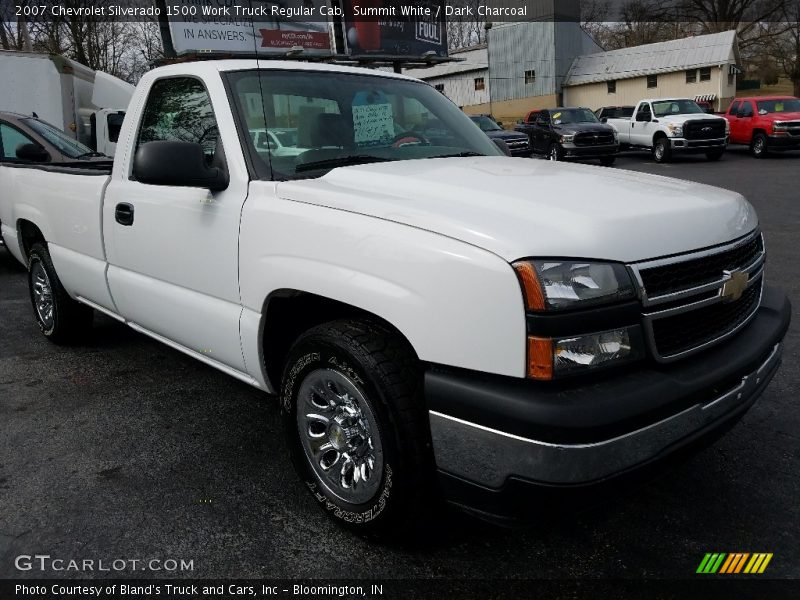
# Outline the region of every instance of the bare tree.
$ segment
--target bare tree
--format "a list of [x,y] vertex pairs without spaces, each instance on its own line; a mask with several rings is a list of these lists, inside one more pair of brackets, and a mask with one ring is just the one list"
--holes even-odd
[[782,9],[783,21],[779,24],[770,24],[775,28],[780,30],[774,35],[767,36],[763,44],[764,54],[772,59],[781,71],[793,84],[793,92],[794,96],[800,96],[800,0],[788,0]]
[[485,19],[478,14],[478,7],[485,3],[485,0],[451,0],[448,4],[455,9],[457,14],[448,17],[447,22],[448,45],[451,50],[472,46],[478,44],[485,43],[486,39]]

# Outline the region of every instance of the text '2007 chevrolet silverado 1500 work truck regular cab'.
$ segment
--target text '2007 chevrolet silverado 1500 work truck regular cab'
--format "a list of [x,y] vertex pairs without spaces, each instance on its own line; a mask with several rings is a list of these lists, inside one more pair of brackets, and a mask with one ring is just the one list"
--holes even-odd
[[[142,78],[125,118],[113,170],[16,164],[0,168],[3,234],[14,256],[27,263],[34,313],[43,333],[57,343],[78,339],[97,310],[266,392],[278,393],[298,473],[321,505],[336,520],[363,532],[396,532],[425,511],[437,494],[495,515],[508,514],[527,489],[593,485],[633,471],[730,426],[752,405],[777,370],[791,310],[785,294],[764,284],[765,246],[754,209],[740,195],[708,186],[622,171],[507,157],[449,101],[427,84],[396,74],[315,64],[232,60],[177,64],[153,70]],[[295,131],[300,153],[277,155],[254,145],[252,131],[272,128]]]

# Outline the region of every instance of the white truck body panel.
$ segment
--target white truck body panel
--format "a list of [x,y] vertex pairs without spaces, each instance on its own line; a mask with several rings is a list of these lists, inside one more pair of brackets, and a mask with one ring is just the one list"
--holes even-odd
[[[396,162],[337,169],[316,180],[278,183],[279,197],[373,216],[431,231],[490,251],[509,262],[531,256],[569,256],[633,262],[723,243],[755,229],[758,220],[751,205],[738,194],[721,189],[676,179],[585,165],[492,157],[477,157]],[[599,199],[598,192],[602,186],[610,191]]]

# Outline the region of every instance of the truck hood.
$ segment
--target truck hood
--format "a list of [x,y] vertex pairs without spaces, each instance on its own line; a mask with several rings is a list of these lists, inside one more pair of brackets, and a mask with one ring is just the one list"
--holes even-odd
[[457,239],[497,254],[509,262],[524,257],[577,257],[631,262],[680,253],[724,243],[748,233],[758,225],[754,209],[740,194],[686,181],[602,167],[503,157],[477,157],[402,161],[338,168],[318,179],[280,182],[276,193],[284,199],[343,210],[403,224]]
[[692,113],[694,114],[676,115],[671,115],[663,117],[656,117],[662,123],[667,123],[682,124],[688,121],[697,120],[709,120],[720,119],[724,121],[726,120],[723,116],[705,113]]

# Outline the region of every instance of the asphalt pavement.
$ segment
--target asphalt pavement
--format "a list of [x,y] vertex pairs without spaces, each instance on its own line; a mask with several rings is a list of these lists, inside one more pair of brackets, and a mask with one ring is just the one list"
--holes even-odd
[[758,161],[735,149],[716,164],[699,157],[679,158],[672,164],[657,165],[645,154],[631,154],[619,159],[616,167],[703,182],[741,192],[757,207],[768,250],[767,279],[789,292],[795,309],[786,343],[783,367],[762,397],[738,425],[714,445],[632,491],[576,514],[552,518],[543,512],[537,524],[508,528],[492,526],[455,511],[443,511],[436,526],[414,548],[379,544],[357,538],[331,524],[295,477],[284,450],[276,400],[102,316],[97,318],[91,343],[70,349],[52,345],[39,334],[28,298],[25,272],[3,248],[0,257],[0,577],[86,576],[92,573],[21,571],[13,565],[18,555],[46,554],[60,558],[192,560],[192,571],[166,573],[175,577],[396,578],[691,578],[705,552],[772,552],[769,574],[776,578],[800,578],[800,412],[798,408],[800,343],[800,201],[798,197],[799,152]]

